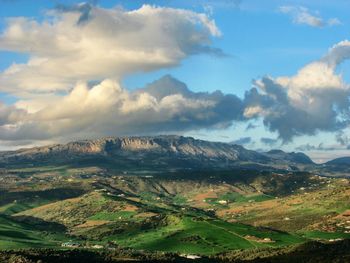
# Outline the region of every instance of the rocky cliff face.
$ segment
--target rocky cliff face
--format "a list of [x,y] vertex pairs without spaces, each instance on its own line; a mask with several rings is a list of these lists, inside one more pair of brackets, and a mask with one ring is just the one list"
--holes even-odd
[[105,159],[109,161],[118,161],[118,163],[127,162],[131,160],[152,164],[157,164],[161,163],[165,166],[172,164],[182,166],[186,160],[186,165],[190,167],[195,164],[201,166],[218,166],[222,167],[239,162],[248,162],[258,164],[269,164],[277,161],[282,162],[298,162],[297,158],[291,158],[287,153],[269,154],[265,154],[252,151],[246,149],[241,146],[224,143],[199,140],[190,137],[174,136],[150,136],[148,137],[112,137],[93,140],[86,140],[73,142],[66,144],[60,144],[21,150],[10,152],[4,152],[0,154],[0,163],[17,163],[22,161],[27,162],[37,163],[41,161],[52,162],[58,161],[63,162],[70,160],[75,160],[79,161],[82,158],[94,158]]
[[196,140],[190,137],[174,136],[157,136],[155,137],[116,137],[91,140],[86,140],[68,143],[69,144],[61,144],[20,150],[3,154],[8,157],[20,156],[25,157],[40,155],[73,155],[96,154],[111,155],[127,153],[154,153],[171,154],[195,156],[201,156],[211,158],[227,158],[231,160],[235,160],[239,158],[240,153],[243,149],[243,147],[236,146],[223,143],[211,142]]

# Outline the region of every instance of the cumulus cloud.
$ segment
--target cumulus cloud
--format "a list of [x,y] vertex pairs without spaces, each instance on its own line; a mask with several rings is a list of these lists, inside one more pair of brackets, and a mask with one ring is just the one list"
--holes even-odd
[[313,27],[323,27],[327,25],[330,26],[340,25],[341,21],[337,18],[331,18],[327,20],[326,20],[320,16],[321,15],[317,12],[311,12],[308,8],[301,6],[283,6],[279,7],[279,12],[285,14],[290,15],[294,24],[302,24],[307,25]]
[[[222,35],[212,19],[206,15],[186,10],[156,7],[145,5],[138,10],[127,11],[119,8],[105,9],[89,4],[82,4],[72,7],[60,7],[53,11],[41,22],[28,18],[13,18],[8,20],[6,28],[0,36],[0,49],[28,54],[30,58],[27,63],[12,65],[0,74],[0,91],[15,95],[20,99],[13,105],[0,104],[0,141],[10,141],[63,140],[101,136],[183,132],[202,129],[227,128],[235,121],[251,121],[247,129],[253,128],[254,119],[262,118],[265,126],[277,134],[284,143],[296,136],[314,134],[319,131],[340,131],[349,125],[349,87],[336,71],[338,65],[350,57],[350,41],[343,41],[332,47],[324,57],[305,66],[294,76],[271,77],[267,76],[255,81],[254,87],[246,93],[244,99],[217,91],[212,93],[193,92],[183,83],[169,76],[154,82],[141,89],[129,91],[121,86],[121,81],[126,75],[175,66],[190,55],[201,53],[220,55],[221,51],[211,47],[211,38]],[[273,141],[263,140],[265,144]],[[242,142],[248,142],[247,136]]]
[[280,138],[285,142],[290,141],[294,136],[307,135],[312,135],[319,131],[339,131],[346,127],[349,123],[350,116],[349,109],[350,104],[349,101],[350,92],[349,85],[344,82],[341,75],[336,72],[336,67],[350,56],[350,41],[342,41],[331,48],[326,56],[319,60],[311,63],[302,68],[295,76],[274,78],[267,76],[255,81],[255,87],[246,93],[245,98],[245,106],[244,115],[248,118],[254,118],[259,117],[263,118],[264,123],[271,131],[278,132]]
[[108,78],[120,79],[126,75],[138,72],[145,72],[178,65],[183,59],[193,54],[206,53],[222,55],[221,51],[211,47],[211,38],[222,35],[214,22],[204,14],[193,12],[188,10],[158,7],[145,5],[136,10],[128,11],[118,8],[106,9],[88,4],[82,4],[72,7],[64,7],[48,12],[48,17],[42,21],[24,17],[8,19],[6,28],[0,36],[0,50],[18,52],[27,54],[31,57],[28,62],[23,64],[14,64],[6,70],[0,74],[0,91],[16,94],[55,92],[60,91],[68,92],[78,81],[102,80]]
[[[303,67],[297,74],[291,77],[266,77],[255,81],[255,87],[247,91],[243,100],[232,94],[223,94],[219,91],[211,93],[190,91],[185,84],[169,76],[163,78],[148,85],[144,88],[130,92],[121,87],[117,80],[106,79],[98,84],[89,84],[85,81],[81,81],[70,91],[66,95],[48,94],[22,99],[13,106],[3,106],[1,117],[0,140],[38,140],[54,138],[80,138],[120,134],[142,134],[179,132],[209,128],[227,128],[235,121],[246,121],[262,118],[264,124],[271,132],[277,132],[282,142],[290,142],[295,136],[312,135],[320,131],[330,131],[339,132],[349,125],[349,87],[336,71],[337,66],[350,57],[349,41],[342,41],[332,47],[324,57]],[[261,143],[273,143],[265,140]]]
[[9,106],[4,104],[0,102],[0,127],[3,126],[9,126],[15,124],[20,121],[24,119],[26,116],[26,111],[24,110],[18,109],[14,106]]
[[[26,113],[24,118],[9,126],[0,126],[0,140],[23,140],[27,139],[38,140],[53,138],[68,139],[80,137],[85,138],[98,136],[142,134],[194,130],[202,128],[225,128],[230,126],[234,120],[241,120],[242,114],[242,101],[234,95],[224,95],[219,91],[211,93],[191,92],[184,83],[178,81],[170,76],[166,76],[142,89],[131,92],[122,88],[118,82],[107,79],[98,84],[91,87],[83,82],[76,85],[72,91],[68,94],[49,101],[31,99],[28,103],[25,99],[17,103],[17,110]],[[41,110],[31,110],[32,105]]]
[[8,106],[0,104],[0,142],[8,141],[28,143],[39,140],[62,140],[110,135],[122,135],[160,133],[193,130],[204,128],[222,128],[230,126],[233,120],[242,120],[242,101],[234,95],[224,95],[219,91],[212,93],[193,93],[186,86],[168,75],[142,89],[134,91],[128,91],[121,86],[121,81],[126,75],[161,69],[178,65],[181,61],[189,56],[201,53],[223,55],[222,51],[211,46],[212,37],[219,37],[221,33],[214,21],[204,14],[186,10],[145,5],[138,9],[129,11],[118,7],[109,9],[99,7],[90,2],[71,6],[59,5],[53,10],[48,11],[43,20],[39,21],[32,18],[10,18],[0,37],[0,50],[29,54],[28,63],[19,64],[15,63],[0,73],[0,91],[17,96],[18,100],[14,105]]

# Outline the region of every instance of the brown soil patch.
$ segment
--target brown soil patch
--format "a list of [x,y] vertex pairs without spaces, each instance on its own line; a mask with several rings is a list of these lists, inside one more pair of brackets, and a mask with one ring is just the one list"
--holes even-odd
[[127,205],[121,210],[123,211],[134,212],[138,210],[138,207],[137,207],[133,205]]
[[101,220],[89,220],[84,223],[77,226],[75,227],[80,228],[87,228],[103,225],[109,223],[109,221]]
[[125,199],[130,200],[136,202],[141,202],[141,199],[136,197],[129,197]]
[[148,218],[153,217],[158,215],[158,214],[151,212],[142,212],[144,213],[140,213],[134,216],[137,218]]
[[215,192],[211,191],[204,193],[202,193],[197,195],[192,198],[193,200],[203,202],[204,199],[209,198],[217,198],[217,194]]
[[254,236],[248,235],[247,235],[243,237],[245,238],[245,239],[261,243],[273,243],[276,241],[274,241],[269,238],[259,238]]
[[350,210],[345,211],[343,214],[342,212],[342,216],[349,217],[350,217]]

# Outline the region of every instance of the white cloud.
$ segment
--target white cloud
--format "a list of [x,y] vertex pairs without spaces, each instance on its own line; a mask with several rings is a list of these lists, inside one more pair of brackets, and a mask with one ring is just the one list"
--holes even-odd
[[261,106],[249,106],[244,109],[244,117],[249,118],[253,118],[257,116],[261,116],[265,115],[264,110]]
[[3,104],[0,100],[0,127],[4,125],[4,126],[8,126],[14,124],[23,119],[26,115],[26,111],[19,109],[14,106],[10,106]]
[[290,15],[294,24],[302,24],[307,25],[313,27],[320,27],[329,26],[342,25],[341,21],[337,18],[331,18],[326,21],[324,18],[322,18],[318,12],[311,12],[308,8],[301,6],[283,6],[279,7],[279,12]]
[[342,41],[331,48],[326,56],[305,66],[299,70],[297,74],[291,77],[265,77],[255,82],[256,88],[246,93],[245,102],[245,117],[262,117],[266,126],[272,131],[277,131],[281,139],[286,142],[291,140],[294,136],[305,135],[305,134],[312,135],[319,131],[337,131],[341,130],[349,125],[350,117],[350,103],[349,99],[350,93],[350,88],[348,84],[344,82],[341,75],[336,72],[337,66],[345,60],[350,58],[350,41]]
[[[224,95],[220,92],[208,93],[193,93],[182,83],[169,76],[165,77],[147,86],[146,88],[130,92],[122,88],[117,81],[109,79],[91,87],[82,82],[76,85],[70,93],[64,96],[58,96],[50,100],[34,99],[18,101],[16,111],[23,113],[22,118],[18,118],[11,122],[7,121],[5,125],[0,126],[0,140],[44,140],[50,139],[65,140],[77,138],[89,138],[99,136],[126,135],[137,134],[162,133],[192,130],[203,128],[221,128],[230,126],[233,120],[242,120],[242,101],[234,95]],[[9,113],[3,119],[8,120]],[[167,90],[167,86],[173,87]]]
[[337,65],[348,59],[350,59],[350,41],[346,40],[339,42],[329,49],[328,54],[321,59],[322,62],[326,63],[329,67],[334,69]]
[[342,25],[342,22],[337,18],[330,18],[329,20],[328,18],[327,24],[330,26]]
[[184,84],[168,76],[143,89],[131,92],[120,86],[121,79],[127,75],[175,66],[188,56],[200,53],[222,55],[221,51],[211,47],[211,37],[219,37],[221,33],[213,21],[207,15],[182,9],[166,8],[144,5],[140,9],[129,11],[119,8],[105,9],[84,3],[73,6],[61,6],[57,9],[49,11],[43,21],[37,21],[31,18],[14,18],[8,19],[6,28],[0,36],[0,50],[4,50],[28,54],[29,58],[27,63],[12,65],[0,74],[0,91],[18,96],[19,100],[12,106],[0,105],[0,141],[29,144],[34,141],[63,140],[122,134],[140,134],[181,131],[213,127],[227,127],[232,121],[241,117],[242,103],[236,96],[216,92],[211,94],[190,92]]
[[326,56],[303,67],[293,76],[265,77],[257,81],[254,88],[247,92],[243,101],[233,94],[191,92],[185,84],[167,76],[141,89],[131,92],[122,88],[120,80],[127,75],[174,66],[190,55],[200,53],[218,53],[211,46],[211,37],[221,36],[219,29],[206,15],[178,9],[144,6],[138,10],[104,9],[83,4],[76,7],[52,12],[48,18],[41,22],[26,18],[9,19],[7,28],[0,37],[0,49],[29,54],[30,58],[27,63],[13,65],[0,74],[0,91],[17,95],[20,99],[12,106],[0,104],[0,141],[31,143],[40,140],[64,140],[102,136],[179,132],[210,128],[224,128],[230,126],[232,122],[262,117],[265,125],[272,131],[277,131],[284,143],[296,136],[324,131],[339,131],[347,126],[350,118],[349,107],[349,86],[336,71],[338,65],[350,57],[350,41],[342,41],[331,48]]
[[221,35],[214,21],[209,19],[206,15],[186,10],[156,7],[145,5],[136,10],[128,11],[119,8],[105,9],[84,4],[87,8],[80,6],[66,10],[48,12],[49,16],[41,22],[28,18],[14,18],[8,19],[7,26],[0,38],[0,50],[5,50],[30,54],[30,60],[24,64],[14,64],[0,75],[0,90],[10,93],[22,95],[35,92],[43,93],[47,92],[68,91],[79,81],[101,80],[107,78],[121,78],[128,74],[159,69],[178,65],[182,60],[190,55],[200,53],[219,53],[220,51],[210,47],[212,36],[216,37]]

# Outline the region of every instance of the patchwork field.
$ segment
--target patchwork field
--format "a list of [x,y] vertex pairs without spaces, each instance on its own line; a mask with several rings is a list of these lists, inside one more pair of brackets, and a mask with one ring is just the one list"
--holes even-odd
[[[315,240],[319,240],[330,243],[334,241],[350,238],[350,216],[349,181],[345,179],[332,179],[309,175],[305,176],[298,174],[275,174],[245,175],[226,172],[213,174],[207,178],[205,173],[200,180],[194,179],[192,174],[172,179],[147,174],[142,176],[113,174],[109,171],[91,167],[78,169],[45,167],[12,171],[4,180],[8,181],[0,187],[2,198],[0,202],[0,249],[35,248],[48,248],[63,249],[61,244],[73,244],[82,248],[89,249],[95,246],[99,249],[118,248],[155,252],[160,251],[181,254],[194,254],[204,256],[210,256],[240,250],[279,249]],[[45,185],[44,189],[38,190],[37,182]]]

